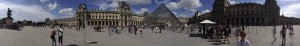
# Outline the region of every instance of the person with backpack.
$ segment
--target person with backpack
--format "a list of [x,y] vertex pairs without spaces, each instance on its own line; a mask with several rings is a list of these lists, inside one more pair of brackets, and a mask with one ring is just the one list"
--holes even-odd
[[51,32],[50,37],[52,41],[52,46],[56,46],[56,40],[55,36],[56,34],[56,30],[54,30],[54,27],[56,26],[52,26],[51,28]]

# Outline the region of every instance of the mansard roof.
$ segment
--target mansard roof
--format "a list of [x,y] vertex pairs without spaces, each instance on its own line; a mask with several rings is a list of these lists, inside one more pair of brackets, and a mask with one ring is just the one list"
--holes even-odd
[[234,7],[238,7],[251,6],[264,7],[264,5],[262,4],[250,2],[246,3],[242,3],[231,5],[230,4],[229,8]]

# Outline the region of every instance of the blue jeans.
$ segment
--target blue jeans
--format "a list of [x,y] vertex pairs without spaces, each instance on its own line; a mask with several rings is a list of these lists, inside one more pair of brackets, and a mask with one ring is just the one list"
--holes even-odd
[[56,46],[56,41],[55,37],[51,37],[52,41],[52,46]]

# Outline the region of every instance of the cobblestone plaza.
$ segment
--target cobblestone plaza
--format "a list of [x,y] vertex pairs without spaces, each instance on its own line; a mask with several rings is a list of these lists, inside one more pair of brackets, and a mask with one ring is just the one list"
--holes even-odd
[[[94,32],[91,28],[87,28],[83,30],[87,31],[85,36],[83,31],[77,31],[73,28],[74,29],[70,29],[64,28],[65,32],[64,38],[64,46],[70,46],[74,45],[81,46],[233,46],[237,45],[235,37],[231,37],[230,40],[230,44],[223,44],[219,42],[215,42],[209,39],[204,39],[200,37],[195,36],[195,37],[185,31],[180,33],[167,30],[163,30],[162,33],[155,33],[151,32],[151,29],[146,28],[143,33],[144,34],[138,34],[136,35],[132,34],[128,34],[127,29],[126,27],[120,34],[117,34],[113,33],[109,36],[106,28],[104,28],[104,32]],[[31,27],[27,26],[21,29],[21,31],[5,29],[1,29],[0,32],[0,38],[1,36],[0,42],[1,46],[51,46],[51,41],[49,37],[50,33],[50,28],[48,27]],[[248,33],[247,38],[251,43],[252,46],[277,46],[281,45],[281,37],[279,34],[279,30],[281,30],[281,27],[277,27],[277,35],[276,33],[277,40],[273,40],[272,34],[271,33],[272,27],[264,26],[249,26],[251,27],[246,27],[246,32]],[[296,43],[300,42],[299,30],[300,26],[294,26],[295,30],[295,35],[291,35],[291,36],[287,35],[287,40],[285,45],[288,46],[295,46],[300,45]],[[84,39],[86,40],[84,43]],[[188,27],[187,30],[189,30]]]

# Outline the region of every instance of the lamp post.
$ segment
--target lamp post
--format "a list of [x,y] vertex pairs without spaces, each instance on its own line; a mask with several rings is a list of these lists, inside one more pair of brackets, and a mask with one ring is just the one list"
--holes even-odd
[[[79,32],[83,26],[83,28],[86,28],[87,24],[86,21],[90,19],[91,17],[88,11],[86,9],[88,8],[84,8],[87,6],[83,5],[83,9],[78,12],[75,13],[78,15],[78,22],[79,22],[78,26]],[[83,35],[82,33],[83,37],[83,39],[82,43],[83,41],[82,46],[87,46],[86,38],[87,36],[86,35],[86,31],[88,30],[83,30]]]
[[85,18],[84,21],[85,22],[83,27],[86,28],[83,35],[84,37],[84,46],[87,46],[87,41],[86,43],[87,39],[86,41],[87,35],[86,37],[87,31],[87,25],[86,21],[89,20],[90,20],[91,17],[88,11],[87,10],[85,11],[86,17],[83,18]]

